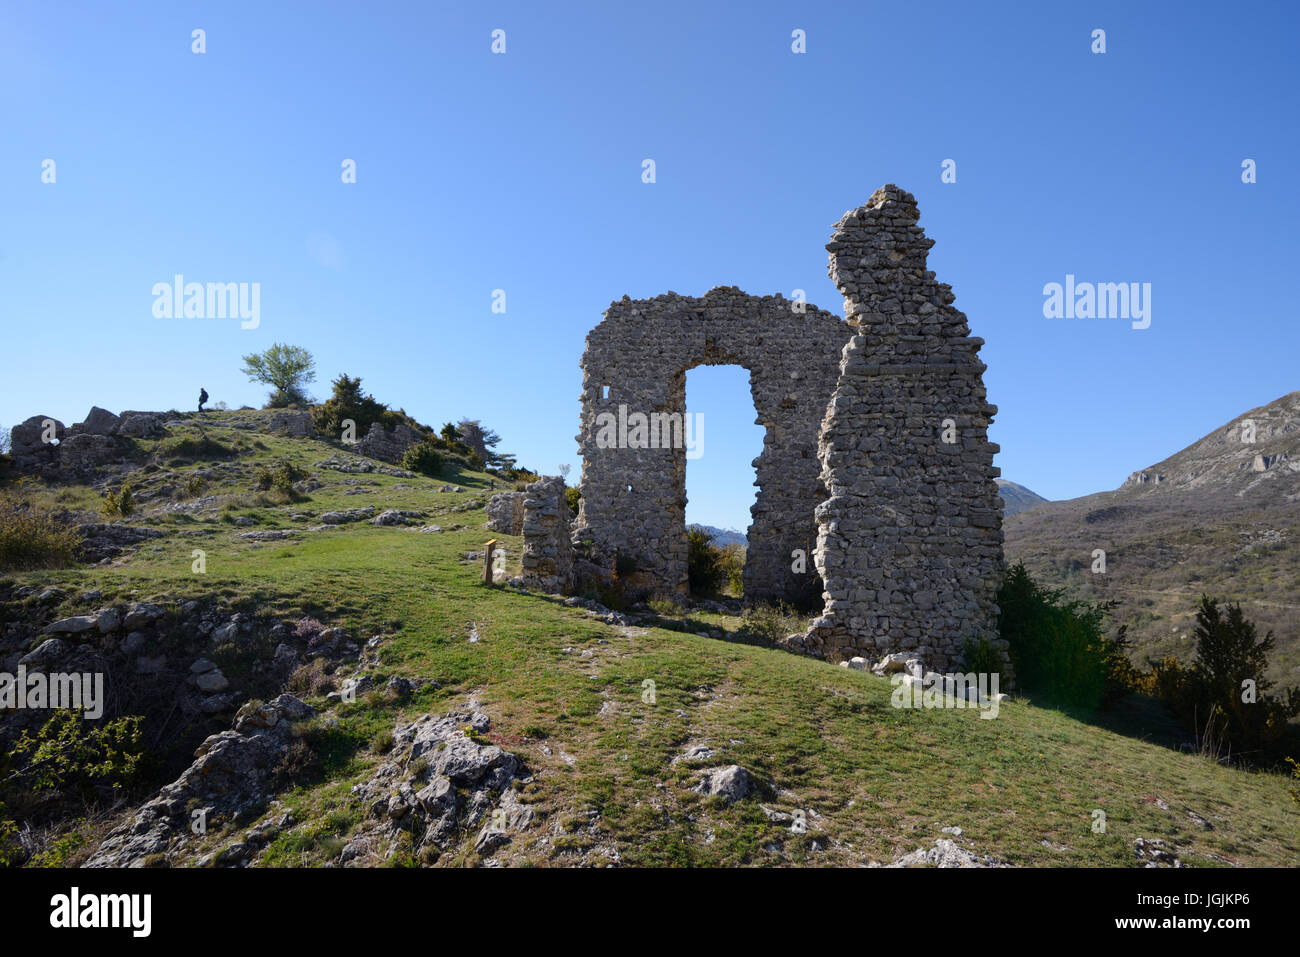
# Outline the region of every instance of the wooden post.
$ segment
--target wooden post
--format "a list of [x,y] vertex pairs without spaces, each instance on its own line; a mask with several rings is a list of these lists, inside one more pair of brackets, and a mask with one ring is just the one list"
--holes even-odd
[[492,539],[485,544],[484,558],[483,581],[489,588],[494,587],[493,564],[493,553],[498,540]]

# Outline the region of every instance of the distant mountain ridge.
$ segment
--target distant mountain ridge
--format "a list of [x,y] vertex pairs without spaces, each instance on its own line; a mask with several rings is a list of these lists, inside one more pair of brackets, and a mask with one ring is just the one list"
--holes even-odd
[[[1118,601],[1114,620],[1127,623],[1139,655],[1193,657],[1191,633],[1196,603],[1202,593],[1241,604],[1246,615],[1257,623],[1261,637],[1270,629],[1277,635],[1271,677],[1290,685],[1300,681],[1300,474],[1300,394],[1299,390],[1241,414],[1171,456],[1131,474],[1118,489],[1058,502],[1047,502],[1008,517],[1005,527],[1007,561],[1023,560],[1033,574],[1080,597]],[[1104,552],[1104,571],[1094,572],[1097,551]]]
[[718,527],[696,523],[690,523],[687,528],[700,528],[713,536],[713,544],[721,547],[733,544],[747,545],[747,537],[745,533],[732,529],[723,529]]
[[1004,505],[1004,519],[1034,507],[1049,500],[1020,484],[999,478],[994,480],[998,486],[998,491]]

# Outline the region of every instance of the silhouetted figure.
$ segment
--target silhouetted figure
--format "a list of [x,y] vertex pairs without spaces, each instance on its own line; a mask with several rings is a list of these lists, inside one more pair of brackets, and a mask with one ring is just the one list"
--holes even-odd
[[200,414],[204,411],[203,406],[209,400],[209,396],[205,389],[201,387],[198,404],[198,410]]

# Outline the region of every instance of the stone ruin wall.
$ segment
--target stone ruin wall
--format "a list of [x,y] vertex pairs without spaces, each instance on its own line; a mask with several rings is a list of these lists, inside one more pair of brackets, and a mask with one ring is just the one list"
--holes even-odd
[[932,241],[917,224],[920,215],[912,194],[888,185],[837,223],[830,244],[830,275],[845,298],[846,317],[854,332],[844,351],[837,384],[822,427],[818,450],[829,498],[816,510],[819,528],[816,562],[825,584],[826,607],[803,640],[804,650],[831,660],[911,651],[940,672],[958,663],[966,640],[980,636],[993,639],[1005,658],[1006,643],[995,637],[998,612],[995,600],[1002,560],[1002,510],[992,458],[999,448],[986,437],[996,407],[987,403],[978,351],[984,340],[970,336],[965,315],[951,306],[955,295],[926,268]]
[[523,512],[522,532],[524,537],[522,557],[522,578],[525,585],[553,593],[562,593],[570,589],[574,583],[575,554],[571,536],[570,510],[565,495],[565,483],[560,477],[545,477],[528,485],[522,502]]
[[[599,440],[602,413],[685,413],[685,373],[696,365],[737,364],[749,370],[754,405],[766,433],[757,471],[744,584],[746,600],[793,597],[820,582],[825,608],[804,636],[791,636],[790,648],[832,661],[909,652],[940,672],[959,665],[968,639],[988,637],[1007,661],[1003,676],[1013,681],[1004,641],[996,638],[996,596],[1002,560],[1002,510],[987,430],[997,409],[986,401],[979,347],[950,291],[926,266],[929,248],[912,195],[889,184],[839,221],[829,245],[831,276],[845,298],[846,321],[808,304],[802,314],[783,296],[754,297],[732,287],[718,287],[699,298],[668,295],[614,303],[588,337],[583,359],[581,507],[571,535],[583,558],[559,541],[569,524],[559,478],[530,485],[523,526],[525,580],[556,591],[574,586],[574,567],[590,567],[650,593],[686,594],[685,448],[604,447]],[[812,559],[802,575],[791,569],[798,549]]]
[[[754,462],[759,492],[752,513],[743,591],[751,598],[787,597],[809,589],[816,530],[813,511],[824,496],[815,444],[825,408],[836,378],[841,350],[851,331],[839,316],[777,296],[753,297],[734,287],[718,287],[696,299],[671,293],[647,300],[624,299],[613,303],[587,338],[584,356],[581,431],[577,437],[583,458],[581,503],[574,539],[589,542],[589,560],[609,574],[621,563],[623,583],[645,591],[684,595],[687,591],[687,543],[685,537],[686,432],[676,447],[639,448],[632,428],[625,447],[601,447],[601,415],[671,413],[681,417],[686,411],[686,372],[694,366],[736,364],[748,369],[757,422],[765,427],[763,450]],[[807,572],[792,573],[793,551],[804,550]],[[708,422],[703,421],[703,449],[708,447]]]
[[487,525],[488,530],[510,535],[522,535],[525,512],[524,503],[527,496],[525,492],[502,492],[492,496],[485,509],[488,518]]

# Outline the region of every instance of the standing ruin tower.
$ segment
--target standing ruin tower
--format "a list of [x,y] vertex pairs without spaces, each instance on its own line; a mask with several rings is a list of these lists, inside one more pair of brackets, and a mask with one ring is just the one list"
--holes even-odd
[[929,667],[942,671],[956,664],[968,639],[983,637],[996,641],[997,607],[995,600],[1002,557],[1002,514],[992,459],[999,448],[986,437],[996,407],[987,403],[978,351],[984,340],[970,336],[965,315],[951,306],[955,296],[926,266],[931,241],[917,224],[919,212],[912,194],[888,184],[837,223],[830,244],[830,275],[845,298],[845,316],[854,334],[842,353],[839,378],[824,418],[817,449],[829,498],[816,509],[818,532],[815,561],[824,582],[825,609],[802,639],[805,651],[834,661],[858,655],[874,659],[892,651],[915,652]]

